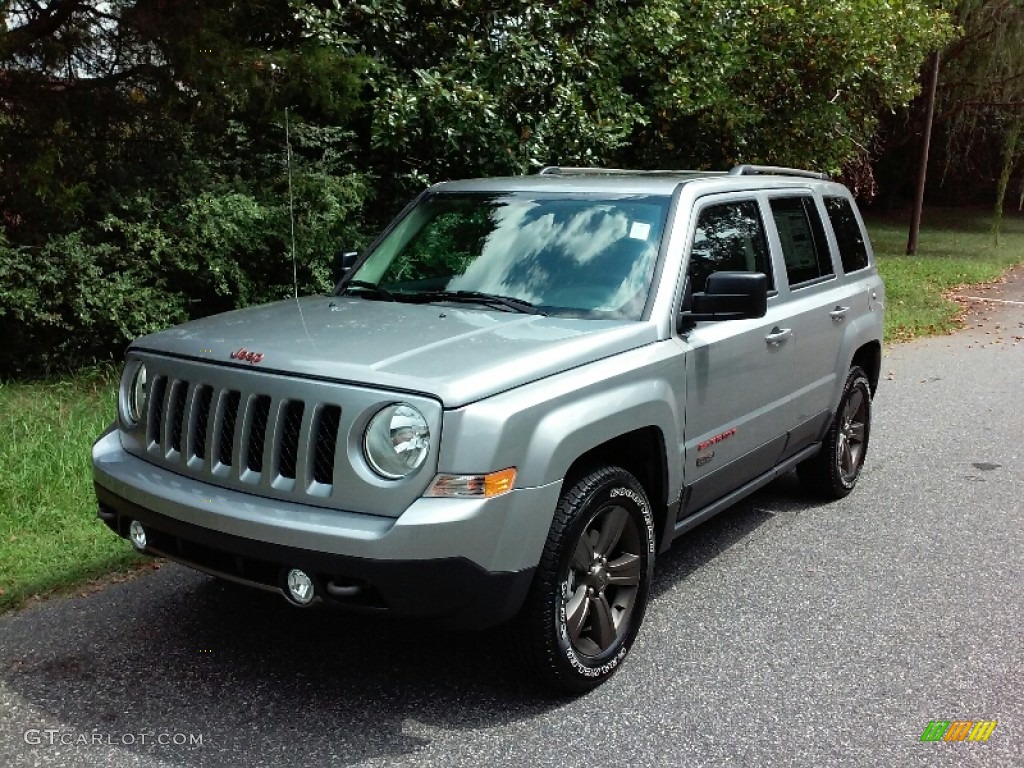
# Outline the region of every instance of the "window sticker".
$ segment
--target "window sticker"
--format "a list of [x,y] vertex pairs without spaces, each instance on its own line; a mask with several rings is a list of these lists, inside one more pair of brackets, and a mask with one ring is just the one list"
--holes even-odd
[[651,226],[649,223],[639,222],[633,222],[629,234],[629,238],[645,241],[647,240],[650,232]]

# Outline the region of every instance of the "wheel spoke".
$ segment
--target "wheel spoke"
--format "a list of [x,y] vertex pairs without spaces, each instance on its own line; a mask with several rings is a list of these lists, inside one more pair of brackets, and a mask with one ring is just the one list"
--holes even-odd
[[865,425],[861,422],[855,422],[851,424],[850,439],[856,443],[863,443],[865,436]]
[[855,444],[851,443],[849,449],[851,457],[851,461],[850,474],[856,473],[859,468],[863,453],[863,444]]
[[598,555],[608,556],[617,544],[625,528],[628,518],[628,512],[623,507],[614,507],[605,513],[601,526],[599,539],[594,546],[594,550]]
[[850,395],[845,411],[847,421],[852,421],[860,410],[863,404],[863,392],[859,389],[855,389]]
[[592,564],[594,559],[594,546],[588,531],[580,537],[573,555],[572,561],[572,565],[576,570],[584,572],[588,571]]
[[640,584],[641,566],[641,559],[637,554],[625,553],[615,560],[607,563],[607,571],[609,575],[609,584],[620,586],[636,586]]
[[586,587],[580,586],[566,604],[567,628],[571,639],[574,644],[578,643],[580,635],[590,612],[590,600],[587,595]]
[[855,466],[850,444],[848,440],[844,440],[842,450],[841,465],[843,473],[848,476],[853,473]]
[[592,610],[591,622],[594,642],[598,645],[601,651],[608,649],[616,639],[616,631],[610,606],[604,594],[600,594],[591,598]]

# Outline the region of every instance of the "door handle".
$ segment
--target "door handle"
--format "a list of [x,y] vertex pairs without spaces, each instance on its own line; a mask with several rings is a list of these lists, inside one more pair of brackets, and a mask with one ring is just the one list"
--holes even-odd
[[842,322],[845,316],[849,311],[851,307],[847,306],[838,305],[829,313],[832,320],[836,322]]
[[786,328],[780,328],[776,326],[765,337],[766,342],[771,346],[777,346],[783,343],[787,339],[792,336],[792,329]]

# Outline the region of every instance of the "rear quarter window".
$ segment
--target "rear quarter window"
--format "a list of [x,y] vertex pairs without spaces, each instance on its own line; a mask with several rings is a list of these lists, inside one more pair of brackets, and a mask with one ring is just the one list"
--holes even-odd
[[770,205],[782,249],[790,286],[796,288],[829,277],[833,275],[832,258],[819,214],[812,197],[808,195],[770,199]]
[[868,267],[869,263],[866,240],[850,202],[846,198],[836,197],[825,197],[824,202],[828,217],[834,230],[844,272],[849,273]]

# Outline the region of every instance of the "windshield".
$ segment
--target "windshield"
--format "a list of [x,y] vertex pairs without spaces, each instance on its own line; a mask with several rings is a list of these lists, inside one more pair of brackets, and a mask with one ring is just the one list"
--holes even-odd
[[[411,301],[425,300],[479,302],[491,308],[530,308],[548,314],[639,319],[647,301],[670,198],[640,195],[601,196],[530,193],[474,194],[437,194],[426,196],[376,247],[354,275],[343,283],[368,298]],[[500,304],[483,300],[496,297],[512,300]]]

